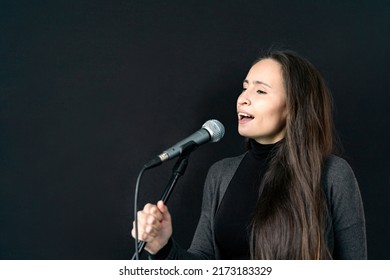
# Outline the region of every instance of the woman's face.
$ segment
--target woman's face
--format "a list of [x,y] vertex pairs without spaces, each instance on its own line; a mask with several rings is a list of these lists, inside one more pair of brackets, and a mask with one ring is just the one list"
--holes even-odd
[[286,106],[286,97],[282,73],[281,65],[273,59],[263,59],[254,65],[249,71],[243,83],[243,90],[237,101],[238,125],[239,134],[245,137],[251,138],[260,143],[265,144],[275,143],[284,138],[285,134],[285,128],[287,111]]

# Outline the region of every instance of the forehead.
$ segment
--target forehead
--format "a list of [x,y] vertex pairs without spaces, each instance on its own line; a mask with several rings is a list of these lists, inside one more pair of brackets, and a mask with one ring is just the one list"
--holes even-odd
[[282,70],[281,65],[276,61],[272,59],[263,59],[258,62],[252,66],[247,75],[246,80],[248,80],[248,82],[252,82],[256,80],[260,80],[270,84],[272,87],[272,83],[275,87],[278,84],[282,85],[283,81]]

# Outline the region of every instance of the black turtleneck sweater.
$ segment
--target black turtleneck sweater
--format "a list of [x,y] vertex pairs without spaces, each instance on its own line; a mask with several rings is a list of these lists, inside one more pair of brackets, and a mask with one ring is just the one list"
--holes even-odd
[[216,215],[215,224],[215,229],[216,241],[221,249],[221,253],[222,259],[250,259],[249,246],[250,225],[255,207],[258,200],[261,181],[273,154],[273,150],[278,143],[266,145],[260,144],[250,139],[250,146],[251,148],[242,161],[231,181],[222,200]]

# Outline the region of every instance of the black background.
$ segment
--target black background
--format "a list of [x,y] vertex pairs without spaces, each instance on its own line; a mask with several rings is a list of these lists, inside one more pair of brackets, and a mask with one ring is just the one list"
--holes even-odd
[[[344,156],[353,168],[360,185],[366,213],[369,259],[390,259],[389,126],[389,1],[292,1],[288,0],[250,1],[86,1],[52,1],[2,1],[0,5],[0,176],[0,259],[129,259],[133,252],[133,242],[130,236],[133,211],[133,197],[136,177],[143,164],[165,149],[198,129],[207,119],[216,118],[225,125],[226,134],[222,142],[203,146],[190,156],[190,164],[185,175],[179,182],[169,204],[174,221],[174,236],[184,247],[189,246],[199,215],[204,178],[210,165],[221,158],[240,154],[244,149],[243,140],[236,131],[235,103],[248,69],[261,50],[273,46],[293,49],[310,60],[322,73],[334,97],[336,126],[344,146]],[[173,161],[145,173],[140,192],[140,205],[159,198],[170,176]]]

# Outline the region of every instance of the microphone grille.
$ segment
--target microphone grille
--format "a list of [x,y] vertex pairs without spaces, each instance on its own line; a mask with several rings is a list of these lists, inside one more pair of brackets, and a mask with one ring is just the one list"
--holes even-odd
[[209,120],[203,124],[202,128],[206,129],[210,134],[211,138],[211,142],[216,142],[220,141],[223,137],[225,133],[225,129],[222,123],[217,120],[213,119],[211,120]]

